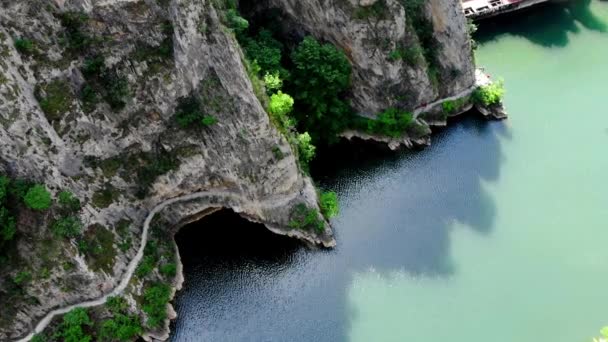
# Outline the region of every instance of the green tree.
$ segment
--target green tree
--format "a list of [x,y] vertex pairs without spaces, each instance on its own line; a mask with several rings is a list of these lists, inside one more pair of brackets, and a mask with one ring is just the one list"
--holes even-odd
[[279,90],[277,93],[272,95],[270,99],[269,109],[270,113],[280,119],[286,118],[287,115],[292,111],[294,103],[293,99],[290,95],[286,94]]
[[267,73],[274,74],[278,72],[285,75],[285,70],[281,67],[281,63],[283,46],[279,41],[274,38],[271,31],[263,29],[253,38],[245,38],[243,44],[247,56],[250,61],[254,61],[260,68],[263,73]]
[[282,81],[278,72],[273,73],[273,74],[266,72],[266,73],[263,80],[267,90],[270,91],[276,91],[281,89],[283,85],[283,81]]
[[504,82],[503,80],[499,80],[480,87],[473,93],[473,101],[479,104],[486,106],[490,106],[498,104],[502,99],[505,93]]
[[84,332],[83,326],[92,326],[93,324],[86,310],[82,308],[76,308],[64,315],[63,320],[59,328],[58,337],[63,339],[64,342],[90,342],[93,338]]
[[310,161],[314,158],[316,151],[316,147],[312,143],[312,139],[308,132],[304,132],[306,133],[299,134],[297,138],[299,155],[299,158],[304,167],[307,168]]
[[27,192],[24,198],[25,205],[31,209],[42,211],[48,209],[51,205],[52,202],[51,195],[44,185],[38,184],[31,187]]
[[291,55],[294,68],[290,84],[290,93],[294,95],[296,102],[296,118],[304,131],[311,132],[314,141],[323,140],[331,141],[335,139],[336,134],[345,128],[351,114],[350,106],[344,98],[345,93],[349,90],[351,79],[351,67],[345,55],[331,44],[321,44],[312,37],[306,37],[297,47]]

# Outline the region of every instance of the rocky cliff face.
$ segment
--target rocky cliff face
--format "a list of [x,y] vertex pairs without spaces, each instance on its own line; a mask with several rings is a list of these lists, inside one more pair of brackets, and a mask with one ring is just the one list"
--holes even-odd
[[[92,267],[95,260],[84,257],[73,239],[47,248],[53,238],[48,227],[56,217],[54,211],[41,216],[37,222],[28,222],[27,217],[35,215],[25,210],[19,218],[18,251],[13,269],[3,269],[0,289],[6,289],[18,271],[27,271],[35,280],[23,286],[24,295],[18,298],[1,291],[0,340],[16,338],[29,333],[38,320],[52,309],[104,295],[117,285],[139,247],[143,221],[153,207],[170,199],[205,191],[208,196],[171,206],[160,213],[168,229],[211,207],[229,207],[249,218],[266,224],[278,232],[297,236],[312,243],[330,246],[334,243],[329,227],[322,233],[287,230],[293,207],[302,203],[316,209],[316,194],[310,180],[300,172],[290,146],[270,123],[268,117],[256,96],[241,60],[240,48],[230,32],[224,28],[211,1],[147,1],[29,0],[25,1],[3,1],[0,14],[0,162],[5,173],[43,183],[54,193],[64,189],[72,191],[84,204],[80,216],[87,231],[97,229],[109,232],[110,264],[103,268]],[[177,98],[191,95],[198,97],[207,113],[217,119],[217,124],[199,129],[178,128],[173,119]],[[102,77],[111,77],[110,81],[96,80],[83,74],[87,61],[103,56]],[[100,101],[92,106],[83,99],[84,87],[90,83],[97,93]],[[124,104],[112,105],[111,92],[121,92],[117,85],[128,89]],[[17,50],[14,42],[20,39],[32,42],[34,48]],[[87,48],[79,45],[81,38],[92,41]],[[78,19],[63,17],[65,13],[78,13]],[[47,265],[42,262],[49,257],[57,259]],[[156,176],[149,178],[142,169]],[[63,262],[70,263],[71,267],[62,267]],[[159,51],[169,47],[173,52]]]
[[371,117],[388,108],[396,107],[411,111],[421,106],[466,90],[475,85],[475,69],[466,19],[463,15],[459,0],[312,0],[308,1],[288,0],[264,0],[257,2],[253,10],[259,13],[272,9],[278,9],[282,15],[284,29],[288,35],[312,35],[319,39],[333,43],[345,52],[353,66],[352,105],[360,115]]
[[[0,267],[0,340],[18,339],[32,332],[38,322],[53,309],[101,297],[116,288],[139,255],[144,221],[153,209],[170,200],[185,198],[162,208],[153,222],[155,230],[168,232],[218,207],[229,207],[249,219],[261,222],[277,233],[292,235],[318,245],[332,246],[334,242],[329,226],[323,231],[288,229],[297,206],[317,209],[316,193],[309,178],[300,172],[294,152],[284,137],[274,128],[253,88],[242,60],[242,53],[232,33],[222,23],[217,0],[28,0],[0,2],[0,171],[14,178],[24,178],[45,184],[55,194],[67,188],[84,203],[79,215],[86,229],[77,239],[57,239],[48,229],[61,213],[54,208],[43,214],[21,209],[9,267]],[[465,20],[457,0],[398,1],[394,0],[268,0],[247,6],[252,13],[278,7],[286,32],[303,36],[307,33],[336,45],[346,53],[353,67],[352,105],[362,115],[372,117],[386,108],[397,107],[409,110],[468,89],[475,84],[474,68]],[[180,127],[174,117],[179,98],[196,98],[206,115],[216,118],[217,123],[193,129]],[[133,276],[123,294],[137,313],[140,298],[148,283],[164,279],[156,268],[150,273]],[[18,272],[27,272],[33,278],[12,290]],[[82,240],[102,247],[100,252],[92,252]],[[166,323],[154,336],[166,337]]]

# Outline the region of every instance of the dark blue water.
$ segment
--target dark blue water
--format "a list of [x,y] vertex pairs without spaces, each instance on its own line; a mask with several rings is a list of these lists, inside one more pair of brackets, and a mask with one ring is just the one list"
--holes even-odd
[[341,214],[333,222],[338,244],[336,249],[328,251],[308,250],[287,239],[264,233],[263,227],[248,223],[229,212],[209,217],[182,231],[177,238],[185,268],[186,282],[175,300],[179,317],[173,327],[172,341],[348,341],[349,323],[354,313],[350,311],[346,296],[354,274],[370,269],[387,274],[398,269],[412,274],[448,275],[452,272],[448,226],[454,220],[465,223],[482,234],[487,234],[495,213],[495,204],[480,191],[480,181],[498,178],[501,161],[500,136],[509,137],[504,123],[467,119],[436,135],[432,147],[418,152],[392,152],[354,144],[340,145],[320,156],[313,168],[313,175],[320,185],[338,193],[342,209]]

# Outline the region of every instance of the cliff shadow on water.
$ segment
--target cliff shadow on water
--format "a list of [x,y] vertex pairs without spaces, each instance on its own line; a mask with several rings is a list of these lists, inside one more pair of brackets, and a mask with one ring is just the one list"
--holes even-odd
[[450,236],[456,222],[483,235],[491,235],[496,213],[496,204],[483,185],[499,181],[501,164],[504,160],[500,141],[512,139],[506,122],[488,122],[471,117],[455,120],[446,128],[434,135],[432,146],[421,151],[388,152],[365,144],[340,144],[321,154],[314,165],[313,174],[321,186],[338,192],[343,211],[334,223],[338,244],[337,254],[343,254],[339,263],[345,264],[334,268],[342,270],[335,285],[335,296],[344,300],[339,306],[343,333],[336,341],[350,341],[351,322],[358,316],[357,307],[349,301],[348,292],[357,276],[371,271],[389,280],[395,273],[406,274],[415,277],[448,278],[458,271],[452,258]]
[[525,10],[483,20],[478,23],[480,29],[474,37],[480,43],[486,43],[496,39],[499,35],[507,34],[524,38],[535,44],[545,47],[566,47],[569,43],[569,34],[577,34],[582,28],[603,33],[608,32],[608,23],[602,18],[593,13],[591,5],[599,0],[570,0],[561,2],[549,3],[530,8]]
[[349,300],[349,292],[358,275],[374,270],[379,275],[389,278],[396,272],[421,277],[449,277],[456,272],[450,252],[450,233],[456,221],[482,235],[491,235],[497,207],[483,184],[498,181],[502,160],[501,141],[511,137],[506,123],[466,118],[435,134],[432,146],[421,151],[403,151],[393,152],[367,144],[343,142],[320,151],[312,167],[312,175],[320,187],[337,192],[343,209],[333,223],[339,245],[332,251],[311,251],[288,239],[272,235],[261,226],[248,223],[231,212],[214,214],[182,230],[176,238],[185,266],[186,284],[176,301],[179,317],[174,324],[173,341],[349,341],[353,321],[357,316],[357,309]]

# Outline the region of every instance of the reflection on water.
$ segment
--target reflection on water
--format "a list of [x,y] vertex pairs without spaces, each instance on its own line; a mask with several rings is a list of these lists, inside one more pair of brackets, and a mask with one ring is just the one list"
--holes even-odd
[[504,16],[495,17],[490,20],[484,20],[479,24],[481,28],[475,38],[480,43],[486,43],[506,35],[522,37],[536,44],[546,47],[566,47],[570,41],[569,34],[576,34],[581,32],[581,27],[590,30],[600,32],[607,32],[608,26],[604,19],[597,16],[591,9],[592,0],[570,0],[565,2],[549,3],[523,11]]

